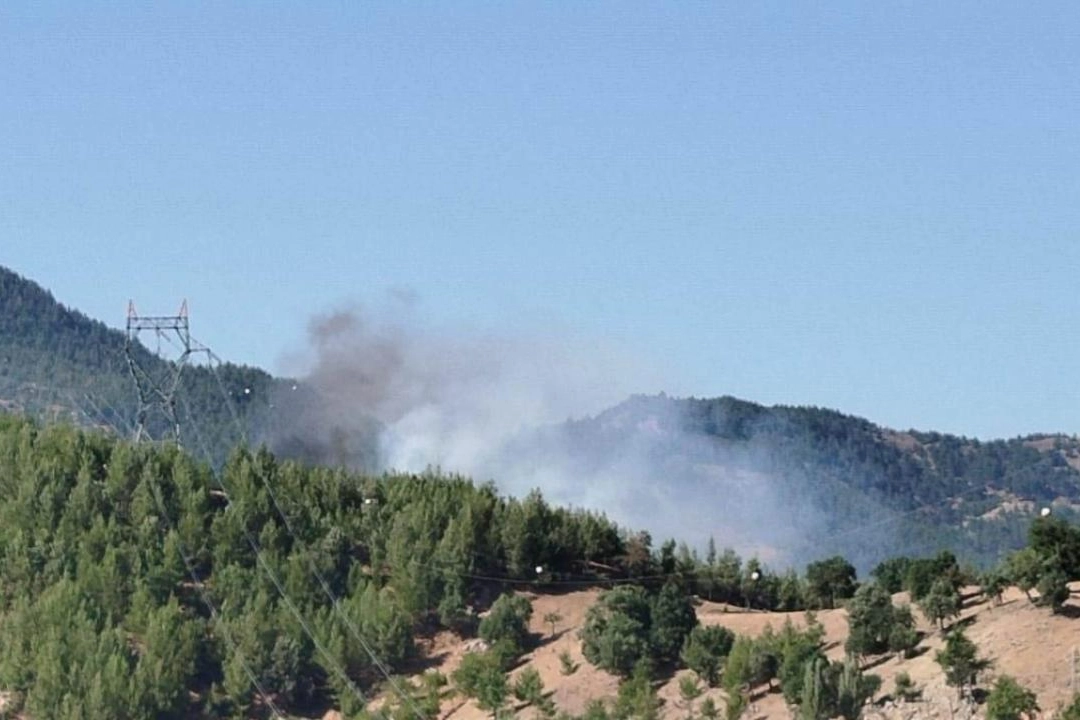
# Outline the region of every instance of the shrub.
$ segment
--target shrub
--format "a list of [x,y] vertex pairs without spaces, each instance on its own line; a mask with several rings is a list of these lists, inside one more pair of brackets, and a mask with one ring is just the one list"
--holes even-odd
[[725,659],[730,652],[735,640],[734,634],[725,627],[718,625],[714,626],[699,626],[694,628],[687,637],[683,645],[681,656],[682,662],[710,687],[715,687],[719,681],[721,668]]
[[1008,676],[1001,676],[997,680],[987,699],[986,708],[986,720],[1019,720],[1024,716],[1031,718],[1040,710],[1033,692],[1023,687],[1012,678]]

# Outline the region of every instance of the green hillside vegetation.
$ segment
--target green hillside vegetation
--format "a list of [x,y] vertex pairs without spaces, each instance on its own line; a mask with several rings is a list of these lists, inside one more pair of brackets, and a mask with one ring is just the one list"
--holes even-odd
[[417,660],[415,638],[441,627],[484,638],[492,645],[493,665],[503,672],[531,641],[524,627],[532,608],[505,593],[519,586],[539,589],[628,583],[646,605],[640,657],[670,666],[684,654],[705,668],[716,639],[689,636],[696,624],[690,603],[695,592],[756,608],[801,607],[814,603],[798,576],[781,577],[729,550],[701,559],[672,541],[655,550],[648,535],[623,531],[601,515],[550,507],[538,492],[520,500],[499,497],[492,486],[437,474],[369,476],[278,461],[266,452],[235,451],[219,476],[175,448],[132,444],[101,433],[55,424],[43,427],[25,418],[0,415],[0,643],[0,689],[32,718],[228,717],[265,715],[273,707],[304,714],[331,705],[355,715],[368,697]]
[[[58,303],[46,289],[0,266],[0,407],[34,416],[129,431],[134,427],[137,400],[124,355],[125,335]],[[220,463],[242,435],[255,436],[268,421],[270,400],[276,381],[262,370],[225,363],[218,370],[221,384],[206,364],[189,366],[183,373],[178,403],[183,435],[191,445],[205,444],[209,453]],[[139,345],[135,347],[139,362],[158,376],[165,371],[167,361]],[[221,386],[239,415],[240,426],[233,419]],[[166,429],[158,425],[150,428],[155,436],[161,436]],[[174,350],[163,342],[163,351]]]
[[[695,597],[707,597],[754,609],[806,610],[850,603],[852,657],[911,652],[918,642],[909,608],[894,608],[876,584],[859,586],[850,563],[838,556],[813,563],[804,575],[775,573],[756,560],[710,549],[703,559],[673,540],[653,549],[649,536],[620,529],[601,515],[549,506],[537,492],[519,501],[498,496],[493,487],[438,474],[370,476],[279,461],[266,452],[234,451],[218,476],[175,448],[139,445],[62,425],[40,426],[24,418],[0,415],[0,644],[0,693],[30,718],[266,717],[271,708],[308,717],[339,706],[349,718],[364,714],[365,700],[382,691],[392,696],[386,711],[396,718],[433,717],[443,680],[432,676],[419,689],[387,678],[423,665],[415,640],[440,628],[484,638],[491,648],[455,673],[455,688],[497,710],[509,695],[504,673],[535,640],[525,628],[532,607],[512,590],[614,585],[590,611],[581,638],[586,659],[627,679],[611,713],[655,703],[646,678],[687,665],[708,685],[722,684],[735,699],[761,685],[776,686],[809,717],[853,716],[877,687],[853,659],[829,663],[822,655],[820,631],[812,620],[803,632],[787,627],[754,640],[700,627],[692,609]],[[1035,602],[1059,611],[1062,601],[1049,591],[1059,581],[1080,579],[1080,529],[1059,517],[1035,520],[1028,545],[986,576],[1041,588]],[[890,559],[874,573],[882,587],[897,577],[926,615],[976,579],[946,552],[935,557]],[[553,712],[530,675],[513,691]],[[978,676],[956,670],[958,687],[969,690]],[[955,652],[941,663],[976,662]]]
[[[415,653],[414,633],[441,623],[471,633],[477,610],[515,579],[535,580],[540,565],[546,582],[567,574],[582,579],[582,564],[624,567],[625,542],[616,527],[600,516],[551,508],[537,495],[520,502],[499,498],[492,487],[436,475],[367,477],[279,462],[266,453],[235,452],[221,474],[226,498],[209,470],[175,449],[138,446],[63,426],[39,427],[24,418],[0,417],[0,635],[5,651],[0,659],[0,690],[14,693],[30,718],[230,717],[267,710],[246,670],[280,708],[298,710],[332,704],[356,712],[360,696],[406,666]],[[267,488],[272,488],[289,521],[279,516]],[[212,618],[206,598],[221,612]],[[369,656],[355,634],[374,652]],[[336,612],[330,597],[341,598]]]

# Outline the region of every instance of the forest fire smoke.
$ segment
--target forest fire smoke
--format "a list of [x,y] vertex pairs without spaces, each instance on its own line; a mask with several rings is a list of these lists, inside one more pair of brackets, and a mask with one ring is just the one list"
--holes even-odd
[[754,450],[723,447],[710,437],[686,432],[676,404],[657,402],[638,414],[632,402],[592,417],[644,388],[657,386],[656,374],[595,342],[578,346],[562,338],[492,336],[466,332],[443,333],[422,329],[407,308],[396,307],[393,322],[353,309],[316,317],[309,326],[309,350],[290,360],[286,370],[301,371],[306,399],[279,402],[290,422],[276,431],[270,443],[279,454],[373,471],[393,470],[413,472],[435,467],[482,481],[494,480],[502,492],[519,496],[538,487],[551,502],[601,511],[628,528],[648,530],[656,539],[675,537],[702,548],[709,537],[741,551],[769,554],[769,548],[792,547],[816,521],[805,507],[796,512],[779,492],[773,474],[760,471]]

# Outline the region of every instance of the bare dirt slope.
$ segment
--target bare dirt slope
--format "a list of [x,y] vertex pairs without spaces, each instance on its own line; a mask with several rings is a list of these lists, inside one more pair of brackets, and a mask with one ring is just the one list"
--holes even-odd
[[[1065,614],[1053,616],[1048,610],[1033,606],[1021,592],[1011,588],[1000,607],[985,601],[970,587],[961,619],[983,656],[993,659],[993,669],[980,683],[987,688],[996,674],[1009,674],[1036,692],[1046,716],[1073,696],[1073,653],[1080,648],[1080,594],[1070,602]],[[529,665],[538,671],[559,710],[580,715],[591,700],[614,697],[618,684],[614,677],[588,664],[582,656],[577,635],[588,609],[600,593],[594,589],[563,594],[530,596],[534,609],[531,630],[543,639],[512,674],[512,679]],[[953,689],[945,686],[942,673],[933,656],[943,645],[941,634],[916,612],[924,636],[918,656],[903,661],[893,657],[876,659],[867,670],[881,676],[883,684],[878,703],[865,713],[868,718],[952,718],[956,720],[981,716],[981,708],[962,705]],[[749,611],[704,601],[697,610],[701,623],[723,625],[740,634],[759,635],[769,624],[776,630],[789,618],[797,627],[805,624],[805,613],[770,613]],[[436,661],[435,668],[448,675],[458,666],[463,655],[476,645],[447,634],[438,637],[430,649]],[[846,611],[839,609],[816,613],[826,632],[826,647],[830,657],[841,658],[847,633]],[[792,716],[780,693],[758,690],[746,718],[787,718]],[[924,690],[924,702],[895,706],[886,697],[893,688],[895,676],[903,670]],[[684,670],[658,688],[665,718],[686,718],[689,709],[679,696],[678,682]],[[444,703],[442,717],[446,720],[484,720],[491,715],[459,697]],[[565,650],[580,667],[570,676],[563,674],[558,655]],[[551,611],[562,616],[554,635],[542,619]],[[711,695],[721,709],[725,700],[721,690],[711,690],[696,703]],[[531,719],[536,713],[532,708],[517,707],[519,716]],[[901,594],[894,601],[903,603],[908,599]]]

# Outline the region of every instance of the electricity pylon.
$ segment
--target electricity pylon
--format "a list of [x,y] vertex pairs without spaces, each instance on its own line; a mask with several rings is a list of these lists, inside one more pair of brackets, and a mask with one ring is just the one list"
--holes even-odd
[[[187,304],[185,299],[176,316],[140,316],[130,300],[128,306],[125,354],[129,371],[137,390],[138,404],[134,434],[135,442],[153,438],[151,431],[155,419],[163,421],[176,444],[180,445],[180,425],[176,410],[176,396],[183,372],[192,354],[200,349],[190,336]],[[140,346],[143,333],[152,333],[157,341],[157,358]],[[170,350],[168,355],[162,353],[162,340]]]

